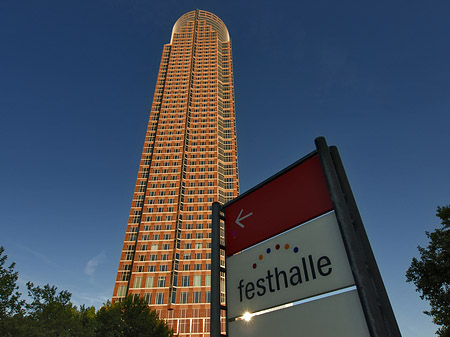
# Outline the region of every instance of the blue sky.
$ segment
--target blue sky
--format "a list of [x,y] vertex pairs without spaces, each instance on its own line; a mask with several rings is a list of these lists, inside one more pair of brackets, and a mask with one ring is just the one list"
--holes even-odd
[[448,151],[450,115],[450,1],[276,1],[155,1],[133,0],[58,1],[4,0],[0,3],[0,245],[5,246],[9,259],[16,262],[21,284],[30,280],[41,285],[49,283],[71,292],[75,303],[99,306],[111,297],[163,44],[168,43],[173,23],[185,12],[198,8],[213,12],[224,21],[230,32],[233,48],[241,193],[313,150],[316,136],[325,136],[329,144],[338,146],[402,332],[405,337],[432,336],[436,328],[422,311],[428,309],[404,276],[418,245],[426,245],[425,231],[440,226],[435,214],[436,206],[450,204],[450,156]]

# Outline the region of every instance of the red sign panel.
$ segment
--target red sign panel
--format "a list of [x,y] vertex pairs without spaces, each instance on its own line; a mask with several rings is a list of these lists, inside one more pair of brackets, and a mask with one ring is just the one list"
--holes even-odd
[[333,209],[332,203],[326,182],[318,155],[314,155],[300,164],[258,188],[252,192],[239,198],[226,207],[225,211],[226,221],[226,233],[227,255],[229,256],[287,230],[297,225],[310,220]]

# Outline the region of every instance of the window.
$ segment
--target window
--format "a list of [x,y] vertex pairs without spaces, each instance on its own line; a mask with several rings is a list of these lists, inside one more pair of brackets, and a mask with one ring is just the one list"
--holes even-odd
[[192,239],[192,233],[186,233],[185,235],[185,239]]
[[193,286],[201,286],[201,275],[194,275],[193,278]]
[[152,252],[153,251],[158,250],[158,244],[152,244],[151,247]]
[[190,269],[190,265],[189,264],[185,264],[184,266],[183,264],[183,271],[189,271]]
[[185,243],[184,245],[184,249],[192,249],[192,244],[190,243]]
[[210,291],[206,291],[205,294],[205,303],[211,303],[211,293]]
[[134,286],[132,287],[137,288],[141,288],[142,281],[142,277],[135,277],[134,282]]
[[155,272],[156,270],[156,268],[153,264],[152,266],[148,266],[148,272]]
[[130,279],[130,275],[132,275],[128,272],[123,272],[121,275],[120,281],[128,281]]
[[144,255],[139,255],[139,261],[145,261],[146,256]]
[[168,260],[168,254],[161,254],[161,260]]
[[140,265],[142,266],[137,266],[136,268],[136,272],[144,272],[144,266]]
[[181,292],[180,301],[180,303],[184,304],[188,303],[188,301],[189,293],[187,292]]
[[182,285],[180,286],[187,287],[189,286],[190,276],[182,276]]
[[167,265],[160,265],[160,271],[167,271]]
[[154,277],[152,275],[151,277],[147,277],[146,279],[145,288],[152,288],[153,286],[154,281]]
[[196,243],[195,245],[195,249],[202,249],[202,243]]
[[203,237],[203,233],[196,233],[196,239],[202,239]]
[[151,302],[152,297],[152,293],[145,293],[144,298],[145,302],[148,304],[152,303]]
[[184,254],[183,259],[186,260],[190,260],[191,256],[191,254]]
[[164,293],[158,292],[157,294],[156,292],[156,297],[155,304],[164,304]]
[[157,287],[165,287],[165,285],[166,277],[164,276],[159,276],[158,279]]
[[201,292],[197,291],[199,292],[193,292],[193,303],[200,303],[201,301]]
[[118,289],[117,296],[124,297],[126,296],[127,286],[119,286]]
[[195,253],[195,259],[202,259],[202,253]]
[[202,264],[195,264],[195,265],[194,268],[195,266],[194,270],[202,270]]

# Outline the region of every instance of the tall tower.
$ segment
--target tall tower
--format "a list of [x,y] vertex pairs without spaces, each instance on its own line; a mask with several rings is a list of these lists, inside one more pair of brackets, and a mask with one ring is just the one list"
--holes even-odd
[[164,46],[147,130],[114,290],[113,301],[117,301],[129,294],[144,297],[151,307],[181,336],[209,336],[211,264],[211,206],[214,201],[224,203],[238,195],[238,179],[234,97],[231,45],[228,31],[222,20],[213,14],[202,10],[195,10],[182,15],[173,26],[170,42]]

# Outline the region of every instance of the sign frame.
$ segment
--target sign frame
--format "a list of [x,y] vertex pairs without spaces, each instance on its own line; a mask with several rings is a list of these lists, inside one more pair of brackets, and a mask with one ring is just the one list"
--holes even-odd
[[336,146],[328,147],[324,137],[319,137],[315,139],[316,150],[259,184],[240,196],[223,205],[217,202],[212,204],[212,248],[211,291],[211,310],[210,331],[211,337],[222,337],[220,319],[221,311],[226,311],[226,306],[220,304],[220,273],[226,273],[226,269],[220,266],[220,251],[223,250],[226,256],[225,233],[225,210],[232,204],[250,194],[316,155],[319,157],[343,241],[354,279],[368,329],[371,337],[402,337],[399,329],[366,233],[352,192]]

